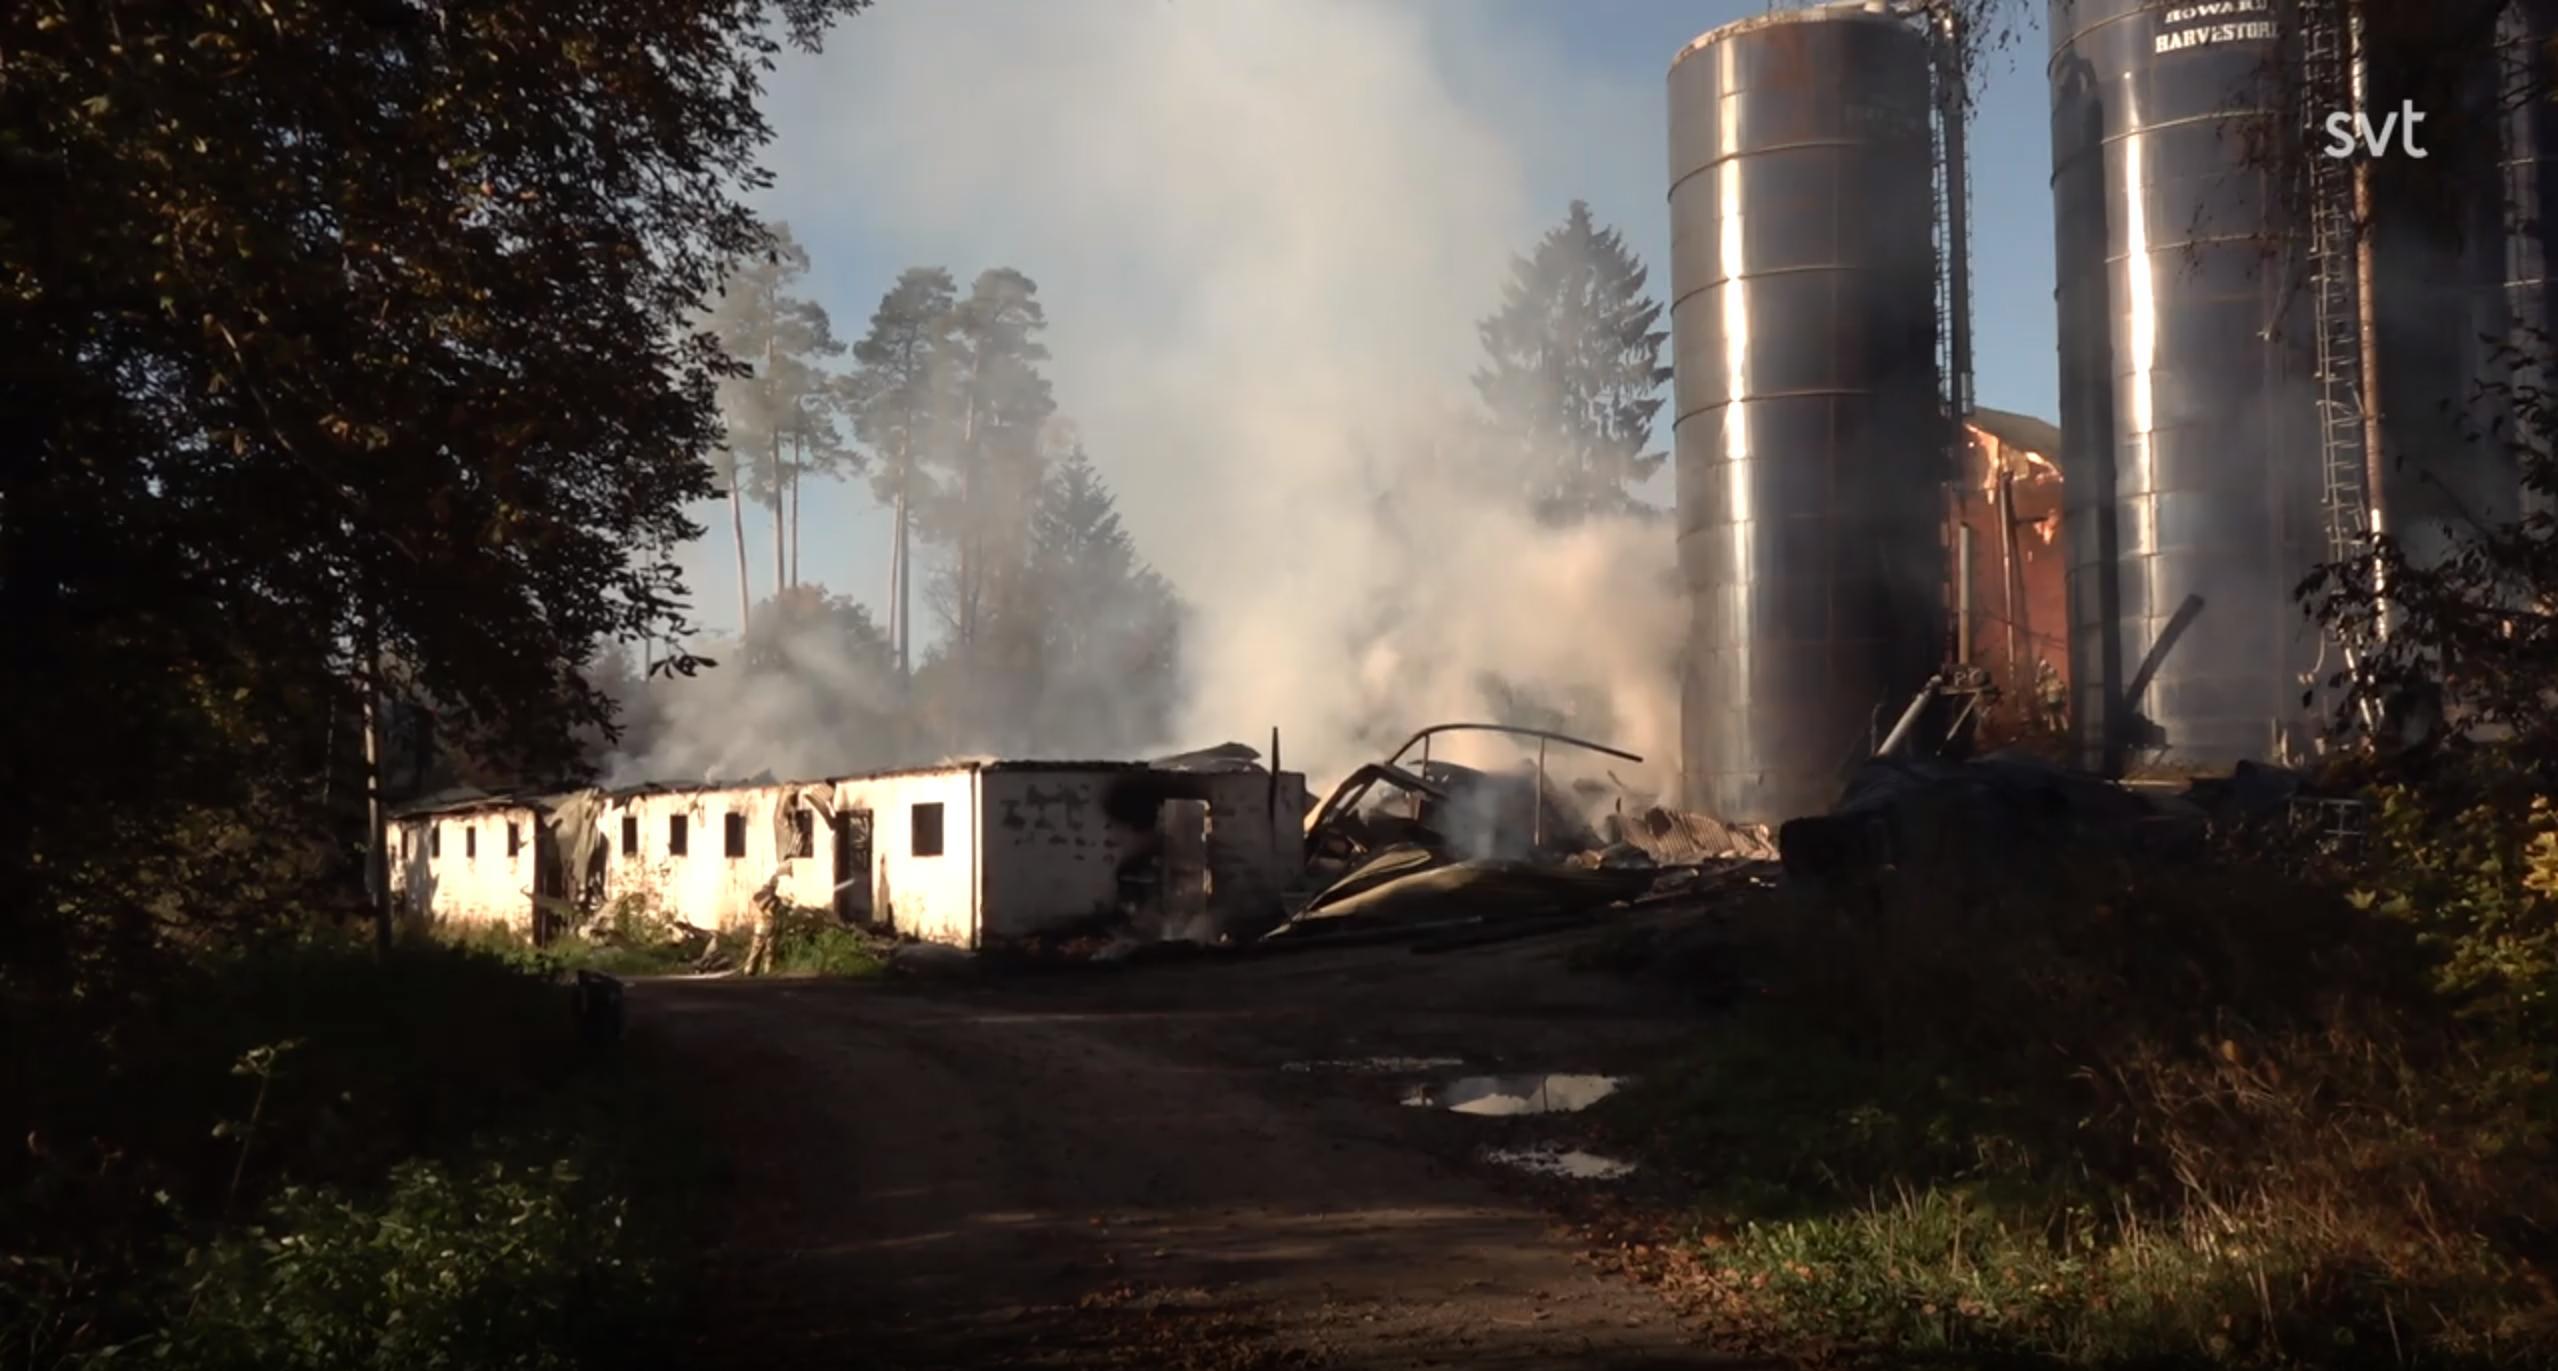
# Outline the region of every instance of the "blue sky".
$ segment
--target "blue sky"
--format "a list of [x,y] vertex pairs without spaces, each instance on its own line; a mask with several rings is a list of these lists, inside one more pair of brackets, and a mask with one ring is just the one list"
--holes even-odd
[[[1428,428],[1427,406],[1388,398],[1462,385],[1476,349],[1470,322],[1492,307],[1503,263],[1580,197],[1627,236],[1667,295],[1665,76],[1672,57],[1700,31],[1768,9],[1763,0],[887,0],[835,32],[825,55],[787,59],[766,105],[781,135],[767,161],[780,179],[764,207],[791,222],[816,263],[808,285],[849,339],[903,266],[1018,267],[1039,282],[1050,310],[1058,399],[1114,485],[1139,546],[1212,614],[1268,617],[1305,597],[1287,584],[1365,557],[1337,498],[1381,434]],[[1978,399],[1982,404],[2052,416],[2056,388],[2044,38],[2037,29],[1991,60],[1973,134]],[[857,487],[813,490],[806,507],[803,575],[878,606],[885,594],[886,521]],[[712,534],[685,558],[701,623],[727,628],[735,605],[724,513],[701,511]],[[751,516],[749,559],[759,594],[768,593],[769,546]]]

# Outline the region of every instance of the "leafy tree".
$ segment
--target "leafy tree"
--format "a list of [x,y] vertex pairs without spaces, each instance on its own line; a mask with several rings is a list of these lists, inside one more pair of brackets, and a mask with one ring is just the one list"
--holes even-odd
[[873,312],[867,335],[851,348],[857,365],[844,384],[844,405],[852,416],[855,434],[873,455],[872,483],[875,494],[894,511],[889,637],[900,677],[911,676],[911,530],[917,506],[931,493],[924,465],[938,425],[948,412],[944,397],[954,326],[955,281],[945,269],[918,267],[904,271]]
[[1647,271],[1616,230],[1598,228],[1586,203],[1573,201],[1563,225],[1546,233],[1529,256],[1515,260],[1501,309],[1478,325],[1487,360],[1474,376],[1475,386],[1491,417],[1497,443],[1519,467],[1530,505],[1546,518],[1571,518],[1626,509],[1634,503],[1628,491],[1661,465],[1665,454],[1645,451],[1669,370],[1659,362],[1666,331],[1656,328],[1662,307],[1645,295]]
[[764,613],[744,641],[744,668],[750,673],[789,672],[799,667],[799,649],[812,640],[821,640],[832,659],[884,672],[890,664],[888,639],[865,605],[848,597],[831,595],[814,586],[798,586],[785,591],[764,602]]
[[61,981],[165,936],[312,890],[261,857],[315,820],[307,769],[292,760],[327,714],[316,704],[395,658],[460,726],[534,767],[573,761],[573,727],[603,718],[604,700],[572,671],[603,639],[679,632],[683,591],[670,564],[645,552],[695,535],[682,506],[712,493],[706,458],[722,440],[713,389],[728,367],[714,340],[689,328],[733,261],[763,244],[741,195],[768,181],[752,160],[770,132],[755,102],[782,41],[806,44],[866,0],[676,0],[607,14],[515,0],[456,7],[282,0],[256,7],[178,6],[129,0],[29,0],[0,15],[0,491],[0,793],[49,792],[0,837],[0,974]]
[[809,258],[784,225],[775,224],[768,251],[744,265],[729,281],[711,324],[728,354],[749,370],[722,387],[729,437],[720,464],[730,501],[742,616],[750,598],[744,550],[741,491],[750,491],[766,504],[773,518],[775,587],[785,590],[796,581],[796,495],[802,470],[811,464],[830,469],[852,461],[835,420],[844,392],[820,361],[844,353],[823,307],[792,293],[809,268]]

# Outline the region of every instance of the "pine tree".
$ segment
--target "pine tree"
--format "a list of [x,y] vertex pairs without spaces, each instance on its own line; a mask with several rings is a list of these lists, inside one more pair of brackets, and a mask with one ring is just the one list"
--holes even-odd
[[871,473],[874,494],[894,510],[888,634],[900,679],[912,677],[912,619],[911,528],[918,503],[929,494],[929,477],[922,465],[948,408],[944,396],[953,331],[954,280],[945,269],[910,267],[881,299],[865,337],[851,349],[858,368],[844,381],[843,404],[852,416],[855,434],[874,457]]
[[1646,450],[1669,370],[1659,362],[1667,331],[1656,329],[1662,307],[1645,295],[1647,271],[1616,230],[1598,228],[1586,203],[1574,200],[1563,225],[1545,234],[1529,257],[1515,259],[1501,309],[1478,325],[1487,360],[1473,378],[1505,457],[1516,463],[1529,505],[1545,518],[1568,519],[1632,507],[1631,489],[1661,465],[1665,454]]
[[954,311],[946,397],[949,408],[941,438],[931,449],[931,461],[944,473],[925,527],[951,554],[944,607],[953,639],[965,657],[990,634],[997,605],[1020,575],[1042,476],[1041,431],[1055,409],[1049,384],[1037,369],[1050,355],[1038,338],[1046,323],[1033,280],[1014,269],[998,268],[982,272]]
[[824,308],[792,292],[811,264],[785,224],[768,225],[768,250],[747,262],[729,279],[711,325],[726,352],[748,371],[722,385],[722,406],[727,422],[727,453],[719,468],[728,491],[740,578],[741,619],[752,596],[744,565],[742,501],[750,497],[765,503],[773,522],[774,583],[778,592],[794,584],[795,499],[803,467],[831,468],[852,461],[835,422],[843,392],[820,362],[843,353]]

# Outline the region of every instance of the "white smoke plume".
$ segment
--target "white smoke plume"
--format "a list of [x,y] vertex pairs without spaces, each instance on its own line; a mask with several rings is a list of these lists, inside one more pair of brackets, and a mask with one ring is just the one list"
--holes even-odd
[[[1420,8],[1331,0],[1137,4],[1130,0],[884,4],[841,29],[825,55],[785,66],[770,111],[781,132],[769,211],[792,224],[819,264],[811,280],[850,337],[900,265],[1017,266],[1036,280],[1048,312],[1056,396],[1115,489],[1135,541],[1193,606],[1179,747],[1284,733],[1286,764],[1322,782],[1435,721],[1517,714],[1516,694],[1559,708],[1561,724],[1644,754],[1651,783],[1667,784],[1676,764],[1676,656],[1686,619],[1670,578],[1674,537],[1666,519],[1540,530],[1498,497],[1495,474],[1468,470],[1452,424],[1479,350],[1473,323],[1496,306],[1507,264],[1584,193],[1606,222],[1662,214],[1657,181],[1633,178],[1639,197],[1575,185],[1530,196],[1532,163],[1557,156],[1557,129],[1590,122],[1651,137],[1610,151],[1572,151],[1595,167],[1658,166],[1659,92],[1577,87],[1571,78],[1465,83],[1529,58],[1486,42],[1462,48]],[[853,247],[882,266],[873,276],[829,276],[829,257]],[[1666,296],[1669,263],[1654,258],[1652,290]],[[811,563],[854,565],[852,549],[816,556]]]

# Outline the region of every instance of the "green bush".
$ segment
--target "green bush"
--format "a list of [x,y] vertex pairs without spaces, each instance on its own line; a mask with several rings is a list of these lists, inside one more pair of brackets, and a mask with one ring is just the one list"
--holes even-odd
[[274,1368],[280,1371],[431,1367],[544,1368],[575,1366],[613,1323],[643,1309],[656,1279],[629,1223],[628,1201],[572,1159],[538,1160],[553,1149],[518,1144],[537,1160],[510,1162],[499,1155],[401,1163],[377,1195],[285,1186],[255,1226],[225,1234],[188,1255],[183,1296],[166,1328],[146,1342],[153,1360],[190,1368]]
[[794,906],[784,909],[774,951],[775,970],[785,973],[845,977],[866,977],[880,974],[887,966],[874,937],[842,923],[827,911]]
[[[2408,891],[2402,909],[2281,874],[2278,864],[2221,858],[2186,864],[2058,864],[2044,885],[1972,890],[1907,872],[1870,903],[1784,890],[1736,910],[1741,952],[1772,992],[1723,1022],[1692,1055],[1601,1109],[1697,1186],[1702,1263],[1752,1311],[1803,1339],[2024,1354],[2086,1364],[2157,1358],[2241,1365],[2547,1364],[2558,1356],[2552,1237],[2558,1234],[2558,1148],[2544,1054],[2503,1015],[2532,986],[2534,945],[2512,917],[2535,869],[2439,852],[2425,865],[2363,870]],[[2375,836],[2374,859],[2403,863],[2407,844],[2387,821]],[[2500,949],[2498,959],[2464,953],[2464,938]],[[2499,850],[2528,853],[2540,839],[2526,835]]]
[[2431,954],[2438,988],[2456,1001],[2466,1015],[2538,1044],[2558,1047],[2558,804],[2521,774],[2477,764],[2440,777],[2423,790],[2401,782],[2375,790],[2369,854],[2351,897],[2358,907],[2377,910],[2414,928]]
[[632,1211],[635,1196],[681,1197],[690,1153],[642,1071],[582,1061],[566,996],[545,972],[491,951],[429,943],[401,944],[386,958],[337,939],[311,937],[169,971],[151,999],[104,1006],[52,1001],[54,1036],[42,1050],[12,1053],[15,1088],[0,1099],[12,1138],[0,1208],[0,1364],[50,1368],[97,1365],[113,1348],[183,1366],[563,1366],[595,1352],[585,1333],[639,1320],[651,1258],[674,1247],[674,1211]]

